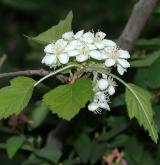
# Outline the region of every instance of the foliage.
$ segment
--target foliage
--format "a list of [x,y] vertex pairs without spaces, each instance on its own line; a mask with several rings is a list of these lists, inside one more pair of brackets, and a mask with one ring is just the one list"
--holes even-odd
[[20,77],[16,78],[11,81],[11,85],[3,88],[1,88],[0,93],[0,119],[5,118],[9,116],[14,114],[18,114],[25,108],[29,101],[31,97],[33,89],[33,85],[35,82],[33,79],[25,77]]
[[125,95],[127,106],[129,116],[131,119],[135,117],[142,126],[147,130],[148,130],[151,137],[156,143],[158,139],[158,132],[156,124],[153,119],[154,111],[153,113],[151,102],[151,96],[148,92],[141,88],[136,86],[137,85],[132,84],[128,84],[127,86]]
[[44,100],[43,98],[44,103],[50,107],[52,111],[58,114],[58,116],[63,118],[67,120],[69,120],[75,116],[79,112],[81,108],[83,108],[88,101],[92,98],[93,94],[91,81],[87,79],[83,78],[82,78],[78,80],[73,84],[64,85],[60,86],[44,95]]
[[[28,77],[17,77],[12,79],[10,85],[6,86],[8,79],[1,79],[0,100],[0,119],[6,119],[0,121],[0,159],[2,165],[49,165],[60,164],[69,165],[92,164],[108,164],[108,159],[114,157],[113,165],[123,165],[122,162],[126,161],[128,165],[159,165],[160,157],[160,147],[158,139],[158,133],[160,129],[159,115],[160,103],[159,99],[160,95],[160,78],[159,74],[160,66],[160,60],[159,15],[159,4],[158,4],[148,24],[145,28],[140,38],[137,42],[132,52],[131,67],[124,77],[126,82],[133,82],[123,84],[127,85],[125,92],[122,84],[118,84],[116,95],[112,96],[111,112],[106,111],[99,115],[86,111],[87,102],[91,99],[93,94],[91,81],[88,74],[85,78],[80,78],[71,84],[61,84],[58,80],[52,77],[35,88],[34,85],[40,76],[33,76],[33,79]],[[0,31],[1,35],[0,46],[0,53],[6,53],[8,57],[1,68],[1,72],[7,72],[29,68],[41,68],[40,63],[42,55],[42,45],[34,43],[48,43],[60,37],[63,33],[72,29],[71,25],[74,24],[74,30],[86,29],[100,29],[107,33],[112,38],[117,38],[122,30],[131,10],[134,2],[130,0],[126,3],[122,0],[118,1],[114,0],[109,0],[101,3],[97,0],[93,2],[79,0],[73,3],[72,1],[52,1],[48,0],[44,1],[28,0],[2,0],[0,3],[0,20],[1,24]],[[61,118],[72,121],[66,122],[66,128],[70,124],[68,133],[64,135],[64,128],[60,127],[62,135],[55,134],[59,126],[59,123],[64,122]],[[69,83],[75,68],[62,72],[68,78],[65,82]],[[61,137],[60,138],[64,145],[62,150],[56,137],[51,143],[49,136]],[[28,41],[22,34],[26,34],[36,36],[37,32],[42,33],[36,37],[28,37]],[[71,8],[73,9],[74,19],[72,23],[73,16],[71,11],[66,17],[64,17]],[[152,141],[143,129],[148,131],[152,139]],[[61,18],[66,18],[53,26]],[[105,72],[104,68],[100,68],[100,72]],[[90,67],[86,72],[91,72]],[[119,164],[115,161],[121,160]],[[77,11],[77,6],[81,9]],[[128,120],[134,118],[138,120]],[[51,133],[52,128],[55,132]],[[46,29],[50,30],[42,32]]]

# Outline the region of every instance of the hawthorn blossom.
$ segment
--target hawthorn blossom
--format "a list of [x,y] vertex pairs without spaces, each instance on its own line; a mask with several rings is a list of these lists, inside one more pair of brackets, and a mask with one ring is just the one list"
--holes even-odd
[[121,50],[123,49],[119,49],[116,47],[108,47],[104,49],[103,54],[103,58],[105,58],[105,64],[108,68],[109,67],[116,65],[115,66],[117,65],[117,70],[120,75],[123,75],[127,68],[131,66],[130,65],[128,61],[126,59],[130,58],[130,56],[128,52],[129,51]]
[[46,54],[42,60],[42,63],[44,63],[49,66],[51,67],[55,65],[57,65],[55,64],[59,61],[62,64],[67,64],[69,60],[69,57],[65,49],[67,45],[67,42],[62,39],[58,39],[60,40],[57,40],[55,44],[53,43],[50,44],[46,46],[44,50]]
[[93,100],[88,106],[88,110],[93,112],[96,113],[101,113],[102,109],[110,110],[110,108],[108,104],[109,100],[108,96],[103,92],[99,91],[97,92],[96,92]]
[[95,50],[96,48],[99,49],[103,49],[105,46],[104,37],[105,39],[106,34],[102,32],[98,32],[94,34],[95,33],[89,32],[87,32],[82,35],[84,36],[82,36],[84,41],[89,44],[92,44],[92,46]]
[[78,31],[75,35],[73,32],[74,31],[70,31],[63,34],[62,37],[64,40],[69,41],[80,39],[84,32],[84,30],[82,30]]
[[116,83],[111,76],[107,76],[106,74],[102,74],[102,79],[103,77],[104,81],[105,79],[108,84],[107,87],[107,91],[109,95],[113,95],[115,92],[115,87],[118,85]]

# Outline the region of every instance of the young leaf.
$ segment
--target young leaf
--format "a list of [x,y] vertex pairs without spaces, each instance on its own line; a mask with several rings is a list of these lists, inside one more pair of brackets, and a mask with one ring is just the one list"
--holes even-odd
[[5,118],[6,118],[11,115],[15,114],[19,114],[27,105],[31,97],[33,90],[33,84],[36,82],[32,79],[27,77],[19,77],[17,78],[13,78],[15,79],[11,80],[11,85],[0,89],[0,119]]
[[73,16],[73,15],[72,11],[70,11],[64,20],[60,20],[60,21],[57,25],[53,26],[49,29],[47,31],[43,32],[37,36],[35,37],[28,37],[28,38],[37,42],[45,44],[50,43],[60,38],[61,38],[62,34],[68,31],[71,31],[71,27]]
[[24,142],[25,139],[24,136],[14,136],[10,138],[9,138],[6,143],[6,148],[9,158],[12,158],[20,148]]
[[156,124],[153,119],[154,112],[153,112],[150,99],[151,99],[151,95],[148,92],[141,88],[133,84],[129,83],[126,87],[125,97],[127,105],[128,112],[129,116],[131,119],[135,117],[138,120],[139,124],[143,126],[145,130],[147,130],[153,141],[157,143],[158,137],[158,130]]
[[93,95],[92,86],[91,80],[84,78],[80,78],[82,79],[79,79],[73,84],[62,85],[44,95],[44,97],[43,101],[50,107],[52,111],[58,114],[58,116],[63,118],[67,120],[69,120],[75,116],[80,110],[80,109],[84,107],[87,102],[87,101],[91,99]]

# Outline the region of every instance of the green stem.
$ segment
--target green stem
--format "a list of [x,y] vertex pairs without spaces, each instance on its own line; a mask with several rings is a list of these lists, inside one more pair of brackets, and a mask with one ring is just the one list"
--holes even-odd
[[73,64],[69,65],[60,69],[56,70],[57,71],[52,72],[39,80],[34,84],[34,88],[35,87],[39,84],[46,79],[59,73],[67,69],[74,67],[80,67],[80,65],[76,64]]
[[120,78],[119,77],[115,75],[110,73],[111,76],[116,79],[124,85],[124,86],[128,87],[128,84]]
[[[90,67],[86,68],[86,70],[93,71],[93,72],[97,72],[106,74],[107,72],[106,68],[99,66],[97,67],[93,66],[95,67],[89,66]],[[127,83],[117,76],[111,73],[108,74],[112,76],[112,77],[120,82],[125,86],[129,88]]]

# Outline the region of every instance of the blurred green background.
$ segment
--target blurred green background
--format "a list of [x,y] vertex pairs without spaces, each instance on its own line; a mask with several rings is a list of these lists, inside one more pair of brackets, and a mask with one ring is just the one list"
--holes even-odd
[[[73,24],[73,30],[77,31],[82,29],[87,30],[101,30],[105,32],[108,38],[116,40],[121,33],[128,19],[136,0],[77,0],[75,1],[67,0],[2,0],[0,2],[0,56],[6,53],[7,59],[0,71],[6,72],[33,68],[31,69],[46,68],[41,64],[41,60],[44,55],[43,50],[43,45],[39,45],[31,41],[28,41],[24,35],[34,36],[46,30],[55,24],[61,19],[65,17],[70,10],[73,10],[74,17]],[[135,120],[129,121],[127,115],[124,103],[124,89],[120,86],[117,90],[117,95],[113,99],[112,105],[113,112],[98,116],[94,115],[89,112],[82,112],[72,121],[74,125],[71,136],[65,139],[65,147],[63,151],[63,155],[59,162],[65,165],[80,164],[108,164],[104,157],[106,153],[109,155],[113,152],[115,148],[118,148],[118,153],[125,154],[121,157],[130,165],[159,165],[160,157],[160,144],[157,145],[152,142],[148,136]],[[128,81],[132,81],[136,84],[148,89],[153,95],[153,106],[157,116],[157,122],[159,122],[159,117],[160,103],[159,99],[160,95],[160,60],[155,64],[150,62],[154,59],[160,58],[160,1],[147,23],[139,39],[131,52],[132,56],[132,60],[143,60],[149,57],[149,61],[146,66],[144,61],[133,64],[133,68],[123,77]],[[23,128],[17,130],[24,133],[28,141],[37,147],[39,142],[42,148],[46,140],[46,134],[61,120],[55,115],[48,115],[48,111],[44,115],[43,124],[39,125],[36,129],[30,131],[27,127],[27,123],[23,123]],[[46,159],[41,156],[32,156],[32,152],[22,150],[17,153],[13,160],[9,159],[2,144],[0,147],[0,165],[47,165],[58,164],[50,161],[50,157]],[[10,121],[6,120],[0,122],[0,144],[5,142],[5,140],[15,134],[15,130],[7,123]],[[37,111],[33,102],[41,99],[41,94],[48,89],[45,88],[33,97],[33,101],[29,106],[27,110]],[[8,84],[8,79],[1,79],[0,82],[1,87]],[[31,153],[31,159],[34,157],[34,162],[29,162],[28,158]],[[114,165],[127,165],[120,162],[119,164],[114,162]],[[92,149],[93,153],[89,155]]]

